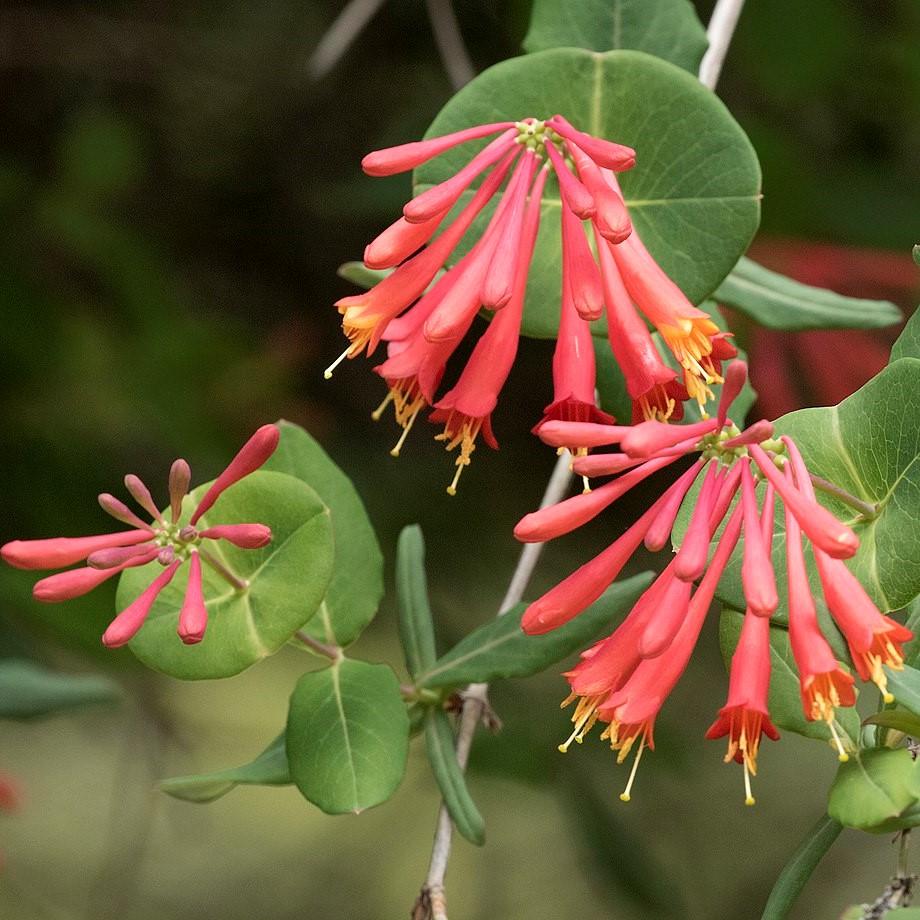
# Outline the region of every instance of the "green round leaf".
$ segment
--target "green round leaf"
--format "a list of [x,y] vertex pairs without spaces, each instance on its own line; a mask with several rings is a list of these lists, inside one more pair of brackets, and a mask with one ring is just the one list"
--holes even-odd
[[863,752],[840,766],[829,795],[828,815],[843,825],[875,833],[887,833],[898,829],[900,822],[917,803],[920,796],[920,762],[915,761],[906,749],[893,750],[877,749]]
[[[560,112],[581,130],[635,147],[638,159],[636,167],[620,177],[635,228],[655,258],[694,303],[699,303],[715,289],[743,254],[759,224],[760,178],[758,159],[747,137],[718,98],[686,72],[659,59],[637,51],[590,52],[567,47],[508,60],[485,71],[453,97],[435,119],[428,132],[428,137],[499,119],[546,118]],[[543,200],[541,228],[529,279],[523,334],[539,338],[556,337],[561,283],[560,203],[556,181],[551,177]],[[419,167],[415,174],[416,192],[455,174],[484,143],[462,145]],[[470,246],[467,238],[453,256],[454,261]],[[492,212],[487,207],[477,226]]]
[[569,0],[535,0],[529,30],[522,44],[526,51],[533,52],[562,47],[577,47],[595,51],[634,49],[655,55],[695,73],[707,46],[706,34],[690,0],[579,0],[575,4]]
[[329,814],[358,813],[388,799],[398,786],[404,774],[408,750],[409,720],[396,677],[388,666],[341,658],[326,668],[303,675],[297,684],[291,698],[287,729],[287,754],[292,778],[304,797]]
[[295,476],[316,492],[330,512],[335,546],[335,555],[331,581],[317,617],[304,628],[307,633],[324,642],[344,647],[355,641],[376,613],[383,591],[383,560],[376,536],[361,499],[348,477],[331,459],[314,438],[298,425],[282,420],[278,424],[282,434],[278,447],[263,469]]
[[[272,528],[273,541],[261,550],[242,550],[224,541],[206,541],[206,549],[250,585],[243,593],[233,588],[207,564],[203,564],[204,592],[210,620],[203,640],[196,645],[185,646],[175,632],[188,578],[188,566],[183,566],[156,601],[144,626],[130,644],[131,650],[147,666],[182,679],[206,679],[232,676],[279,650],[316,612],[329,584],[333,560],[332,528],[329,512],[314,491],[294,477],[259,470],[228,489],[200,522],[202,528],[220,523],[264,523]],[[120,577],[118,604],[121,610],[139,595],[161,569],[155,561],[145,567],[126,570]],[[186,501],[184,514],[189,514],[210,483],[198,487]]]

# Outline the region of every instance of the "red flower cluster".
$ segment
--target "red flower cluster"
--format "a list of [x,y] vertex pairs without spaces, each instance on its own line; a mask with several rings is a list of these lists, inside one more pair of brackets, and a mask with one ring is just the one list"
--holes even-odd
[[[711,396],[710,385],[721,382],[721,362],[736,352],[706,313],[694,307],[651,257],[633,227],[615,174],[636,164],[633,149],[586,134],[558,115],[549,119],[494,123],[371,153],[362,161],[366,173],[380,177],[409,170],[464,142],[498,135],[452,177],[420,193],[405,205],[402,216],[366,247],[364,261],[369,268],[395,270],[367,292],[337,301],[349,346],[326,371],[327,378],[343,359],[374,351],[381,340],[388,342],[388,358],[375,369],[390,389],[375,418],[392,402],[403,433],[392,452],[396,456],[421,410],[433,406],[431,420],[445,426],[438,438],[459,451],[456,474],[447,492],[453,494],[480,432],[490,446],[497,447],[490,418],[515,359],[529,271],[538,232],[547,173],[551,168],[558,183],[562,231],[562,295],[553,374],[554,398],[542,420],[613,422],[595,403],[595,361],[590,324],[606,313],[610,346],[625,375],[636,419],[679,419],[689,396],[704,404]],[[449,359],[468,332],[481,307],[495,314],[455,385],[438,399],[437,394]],[[455,248],[510,174],[481,236],[452,267],[438,277]],[[683,370],[680,376],[662,360],[645,320],[657,328]],[[484,172],[486,176],[450,222],[454,207]],[[598,255],[596,260],[583,222],[587,222]],[[585,445],[570,444],[575,453]]]
[[[772,556],[775,499],[784,505],[787,565],[789,638],[798,671],[805,718],[826,721],[841,761],[848,757],[835,722],[836,707],[854,705],[853,676],[838,662],[820,628],[806,570],[802,534],[810,540],[827,607],[845,639],[860,679],[873,681],[890,702],[884,667],[902,668],[902,647],[913,633],[880,611],[842,560],[852,556],[860,546],[856,534],[816,500],[811,478],[791,438],[773,439],[773,424],[759,421],[741,433],[726,416],[729,406],[745,382],[746,366],[738,360],[729,366],[717,417],[687,426],[671,426],[652,420],[630,427],[585,423],[548,422],[540,430],[541,439],[554,446],[577,442],[591,447],[618,444],[621,452],[575,458],[572,468],[584,476],[621,475],[592,491],[525,516],[514,532],[524,542],[541,542],[569,532],[591,519],[637,483],[680,458],[697,452],[698,458],[618,540],[528,607],[521,624],[528,634],[543,634],[560,626],[592,604],[614,580],[641,543],[654,552],[667,546],[681,505],[695,481],[702,481],[680,548],[613,634],[585,651],[580,662],[566,675],[572,690],[565,704],[577,700],[571,736],[559,749],[581,740],[599,719],[607,725],[603,733],[622,762],[637,742],[638,752],[623,798],[628,801],[642,749],[654,747],[653,733],[656,716],[689,661],[722,574],[743,532],[742,584],[747,606],[741,636],[732,660],[728,699],[706,737],[729,736],[727,757],[743,764],[747,804],[753,804],[750,786],[762,734],[777,739],[767,708],[770,671],[769,621],[779,605]],[[758,508],[757,481],[765,485]],[[711,560],[710,542],[719,534]]]
[[160,512],[147,487],[135,474],[125,476],[125,487],[141,508],[153,518],[148,525],[116,497],[103,492],[98,501],[105,512],[133,529],[94,536],[11,541],[0,548],[0,556],[10,565],[24,569],[62,568],[85,560],[88,565],[51,575],[36,582],[32,595],[41,602],[58,602],[84,595],[108,579],[130,567],[141,566],[156,560],[165,568],[135,601],[116,616],[101,639],[108,648],[124,645],[140,630],[156,599],[185,561],[189,561],[189,577],[184,602],[179,616],[178,635],[186,645],[202,641],[208,616],[202,589],[202,559],[240,590],[247,586],[226,569],[203,545],[204,540],[225,540],[243,549],[264,548],[271,540],[271,530],[263,524],[225,524],[200,529],[195,526],[225,490],[263,465],[277,448],[281,432],[275,425],[265,425],[256,431],[200,500],[186,525],[180,525],[183,500],[189,490],[191,472],[186,460],[178,459],[172,465],[169,475],[170,508],[168,518]]

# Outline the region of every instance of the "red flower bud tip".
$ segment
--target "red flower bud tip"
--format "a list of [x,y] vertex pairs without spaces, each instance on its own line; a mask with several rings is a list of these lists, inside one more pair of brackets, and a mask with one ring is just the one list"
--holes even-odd
[[759,420],[733,438],[728,439],[720,444],[723,450],[733,449],[751,444],[758,444],[772,437],[774,433],[774,427],[772,423],[766,420]]
[[90,567],[98,569],[107,569],[118,566],[141,555],[149,554],[152,549],[160,550],[153,542],[148,541],[143,543],[132,546],[104,549],[90,554],[87,558],[87,563]]
[[498,162],[514,145],[518,130],[512,127],[490,143],[464,167],[449,179],[424,191],[408,202],[403,209],[404,215],[409,222],[422,223],[441,213],[449,210],[457,201],[473,180],[487,168]]
[[769,717],[768,706],[768,693],[771,664],[769,620],[748,610],[745,616],[739,641],[732,658],[727,702],[706,734],[706,738],[713,739],[728,736],[728,748],[724,759],[726,763],[734,760],[744,766],[745,805],[756,804],[751,789],[750,777],[757,774],[757,757],[761,738],[764,733],[774,741],[780,738]]
[[189,576],[185,595],[178,622],[178,635],[186,645],[199,643],[203,639],[207,624],[208,614],[205,604],[202,587],[202,576],[200,556],[198,552],[192,552],[190,556]]
[[698,440],[719,427],[718,419],[708,419],[690,425],[676,426],[657,421],[646,421],[632,427],[621,439],[620,446],[624,453],[637,457],[650,456],[691,438]]
[[[497,191],[518,151],[512,151],[489,175],[457,218],[427,247],[407,261],[367,292],[341,299],[335,304],[343,315],[342,328],[350,342],[349,347],[323,372],[326,379],[330,379],[336,366],[346,358],[354,358],[366,348],[369,355],[373,352],[392,320],[424,292],[481,210]],[[452,276],[465,261],[464,259],[440,280],[451,279],[446,285],[441,285],[442,293],[454,283]],[[421,306],[434,293],[433,289],[417,306]]]
[[0,550],[0,554],[5,562],[17,568],[33,570],[65,567],[85,559],[91,554],[99,550],[138,544],[151,538],[151,530],[143,529],[85,537],[64,537],[34,540],[18,540],[7,543]]
[[[820,720],[826,721],[840,761],[846,761],[849,757],[835,726],[836,708],[855,705],[854,680],[836,660],[832,650],[820,630],[806,571],[798,516],[790,507],[782,490],[776,489],[784,500],[786,521],[789,621],[790,643],[799,673],[802,702],[806,718],[813,721]],[[787,483],[791,486],[792,471],[790,467]]]
[[561,136],[577,145],[583,150],[599,165],[618,172],[629,170],[635,165],[636,159],[635,149],[587,134],[574,128],[563,116],[557,114],[547,120],[548,124]]
[[147,511],[155,521],[162,522],[162,518],[149,490],[139,477],[133,474],[127,474],[124,478],[124,482],[128,491],[139,505]]
[[202,516],[210,509],[225,490],[262,466],[274,452],[280,440],[280,430],[276,425],[269,424],[261,427],[250,438],[215,481],[201,500],[191,517],[189,524],[194,526]]
[[648,623],[639,640],[638,650],[642,659],[653,658],[665,653],[674,640],[687,613],[692,589],[692,582],[679,579],[673,571],[661,596],[659,607],[654,618]]
[[145,553],[135,556],[116,566],[105,569],[99,569],[88,567],[74,569],[54,574],[38,581],[33,587],[33,597],[38,601],[45,603],[55,603],[73,599],[89,592],[105,581],[127,568],[147,564],[157,556],[157,550],[151,550]]
[[176,459],[170,469],[168,483],[170,500],[171,522],[175,524],[181,516],[182,503],[189,490],[191,478],[191,471],[188,463],[182,459]]
[[569,143],[568,148],[574,160],[580,179],[595,201],[594,225],[602,237],[611,243],[616,244],[622,243],[632,232],[632,224],[625,204],[612,173],[602,170],[578,147]]
[[[481,291],[481,305],[488,309],[496,310],[505,307],[511,299],[520,270],[522,240],[523,240],[528,191],[538,164],[536,156],[530,151],[524,151],[521,164],[521,179],[511,195],[507,213],[504,219],[503,231],[492,255]],[[529,265],[529,258],[524,270],[524,279],[526,282],[526,269]]]
[[149,531],[152,531],[151,525],[145,522],[141,519],[122,502],[114,496],[108,493],[103,493],[98,496],[98,501],[101,508],[112,517],[133,527],[140,528],[145,528]]
[[547,143],[545,148],[558,180],[561,197],[578,218],[585,220],[589,220],[594,216],[596,209],[595,201],[588,189],[569,171],[562,156],[553,143]]
[[724,425],[730,406],[739,395],[747,379],[748,373],[747,363],[740,360],[736,360],[731,363],[726,371],[719,402],[717,415],[720,426]]
[[514,536],[522,542],[544,542],[570,532],[586,523],[640,482],[677,459],[675,456],[654,459],[588,493],[584,493],[526,515],[515,527]]
[[394,267],[413,254],[430,239],[447,214],[443,212],[422,223],[412,223],[401,217],[383,231],[365,248],[363,261],[368,268],[378,270]]
[[572,471],[577,475],[590,478],[613,475],[641,464],[645,462],[645,458],[633,458],[621,453],[608,453],[577,456],[572,461]]
[[644,539],[646,548],[654,552],[661,550],[669,541],[677,515],[689,489],[706,462],[700,457],[688,473],[692,472],[692,476],[688,475],[682,482],[681,488],[672,490],[663,504],[647,532]]
[[479,125],[446,135],[387,148],[369,153],[362,159],[362,168],[366,174],[377,177],[388,176],[411,170],[433,158],[462,143],[494,134],[505,129],[513,127],[513,122],[500,122],[491,124]]
[[758,512],[753,478],[748,460],[744,459],[741,463],[742,500],[744,519],[744,549],[742,569],[742,582],[745,599],[750,610],[758,616],[769,617],[774,613],[778,605],[778,598],[771,556],[772,547],[768,547],[764,539],[763,524]]
[[102,637],[103,644],[110,648],[120,647],[130,641],[142,626],[159,594],[173,578],[181,563],[177,561],[158,575],[154,580],[140,595],[111,622]]
[[630,427],[584,422],[572,422],[553,420],[547,420],[541,424],[535,432],[544,443],[553,447],[564,447],[574,444],[590,448],[618,444],[622,438],[632,430]]
[[718,463],[710,462],[699,496],[681,546],[674,560],[674,572],[676,577],[683,581],[694,581],[701,576],[706,567],[711,536],[709,523],[716,499],[722,485]]
[[259,549],[271,543],[272,533],[270,528],[261,524],[232,524],[230,525],[220,525],[202,530],[199,535],[201,538],[214,539],[223,539],[243,549]]
[[604,313],[604,296],[599,270],[592,254],[582,224],[563,200],[562,213],[562,236],[564,271],[569,279],[571,295],[574,307],[579,316],[586,321],[598,320]]
[[836,558],[848,558],[855,554],[859,546],[859,538],[848,526],[838,520],[828,509],[802,494],[797,488],[778,471],[771,458],[758,445],[750,445],[748,450],[760,469],[779,494],[788,510],[793,513],[802,529],[814,545]]

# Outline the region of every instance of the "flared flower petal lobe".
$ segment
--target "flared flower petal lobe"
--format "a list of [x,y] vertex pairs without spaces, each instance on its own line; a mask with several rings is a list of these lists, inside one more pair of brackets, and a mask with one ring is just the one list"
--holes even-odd
[[183,643],[189,645],[198,643],[203,639],[207,624],[208,616],[202,589],[202,574],[200,556],[197,552],[193,552],[190,557],[189,564],[189,576],[185,595],[178,622],[178,634]]
[[561,136],[579,146],[597,164],[617,172],[627,171],[636,164],[636,153],[633,148],[587,134],[575,128],[562,116],[557,114],[546,122]]
[[500,122],[476,126],[442,136],[404,144],[371,152],[364,157],[361,164],[364,172],[368,175],[378,177],[390,176],[413,169],[433,158],[464,142],[489,136],[503,130],[513,127],[513,122]]
[[847,525],[840,521],[828,510],[814,500],[808,498],[778,471],[771,458],[758,445],[751,445],[748,450],[760,469],[779,494],[787,508],[795,517],[804,532],[814,544],[834,558],[848,558],[855,554],[859,546],[859,538]]
[[185,460],[180,458],[174,461],[170,469],[168,480],[168,487],[170,499],[170,510],[172,523],[177,523],[181,515],[182,503],[190,488],[191,472],[189,465]]
[[214,504],[225,490],[261,467],[275,451],[280,439],[280,430],[276,425],[268,424],[259,428],[241,449],[215,481],[203,497],[191,517],[190,524],[194,525]]
[[482,172],[499,161],[513,146],[517,133],[516,129],[511,128],[494,140],[481,151],[463,168],[447,180],[422,192],[404,206],[403,213],[408,222],[421,223],[449,210],[457,201],[473,180]]
[[151,539],[151,530],[139,530],[72,538],[66,537],[32,540],[18,540],[7,543],[0,550],[0,555],[6,563],[17,568],[30,570],[60,568],[68,566],[85,559],[91,554],[99,550],[134,545]]
[[769,549],[765,543],[762,523],[757,507],[754,482],[748,460],[743,460],[741,466],[742,499],[744,520],[744,548],[742,568],[742,582],[745,599],[750,610],[758,616],[770,617],[778,607],[778,597],[774,570]]
[[159,594],[173,578],[181,563],[177,560],[167,568],[126,608],[115,618],[103,634],[102,641],[109,649],[119,647],[130,641],[142,626]]
[[210,539],[223,539],[238,547],[245,549],[256,549],[261,548],[269,544],[272,538],[272,532],[268,526],[261,524],[232,524],[230,525],[220,525],[201,530],[200,537]]

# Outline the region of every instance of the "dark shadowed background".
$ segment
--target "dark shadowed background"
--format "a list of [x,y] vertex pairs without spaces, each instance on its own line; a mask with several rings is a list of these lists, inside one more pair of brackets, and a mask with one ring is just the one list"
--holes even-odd
[[[421,0],[388,0],[335,67],[316,80],[310,56],[343,4],[334,1],[5,3],[0,8],[0,427],[3,446],[0,539],[97,532],[105,525],[94,498],[131,470],[154,482],[162,500],[169,461],[184,455],[200,482],[212,477],[256,425],[284,416],[307,427],[356,480],[391,562],[398,528],[416,520],[425,528],[442,648],[493,614],[518,551],[510,528],[537,503],[554,458],[526,433],[551,395],[548,343],[526,343],[494,420],[501,452],[480,451],[455,500],[443,494],[452,462],[419,426],[399,461],[387,455],[396,429],[368,417],[384,390],[366,361],[351,362],[326,383],[321,370],[343,347],[333,301],[352,289],[335,271],[395,216],[408,191],[408,177],[370,180],[358,168],[364,151],[420,136],[452,91]],[[26,796],[19,814],[0,817],[0,844],[8,862],[0,881],[0,916],[12,920],[223,920],[405,917],[425,873],[438,798],[419,750],[415,748],[402,789],[388,804],[359,817],[326,818],[289,789],[241,789],[210,807],[175,802],[153,789],[157,778],[245,762],[276,735],[305,656],[288,650],[233,680],[185,685],[142,670],[127,653],[103,653],[98,637],[112,613],[112,591],[55,608],[31,603],[29,575],[3,569],[0,573],[0,652],[22,651],[61,669],[114,672],[130,691],[125,706],[0,727],[0,770],[18,776]],[[762,751],[757,808],[744,808],[740,772],[721,764],[722,746],[701,738],[725,690],[713,629],[664,714],[629,807],[616,800],[625,778],[602,743],[588,743],[563,758],[554,751],[568,724],[556,705],[567,689],[557,674],[496,686],[492,701],[506,723],[501,736],[479,738],[473,756],[471,787],[487,820],[488,843],[481,851],[459,840],[448,877],[452,917],[465,918],[754,918],[786,857],[819,813],[836,762],[830,751],[791,735]],[[918,278],[909,256],[920,216],[920,6],[913,0],[749,0],[719,89],[762,157],[766,198],[756,256],[772,267],[856,295],[916,303]],[[839,400],[882,367],[891,335],[821,333],[769,335],[739,324],[766,412]],[[794,916],[829,919],[850,902],[874,899],[896,866],[890,841],[847,832],[817,874]],[[471,57],[479,69],[519,52],[530,3],[459,0],[455,5]],[[551,584],[610,536],[609,520],[549,549],[532,591]],[[359,646],[365,657],[400,664],[390,596]]]

